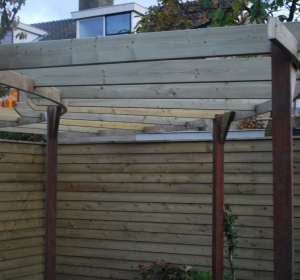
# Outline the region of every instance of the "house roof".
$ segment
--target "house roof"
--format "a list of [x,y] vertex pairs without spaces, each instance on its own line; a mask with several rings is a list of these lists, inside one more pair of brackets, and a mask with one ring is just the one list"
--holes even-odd
[[64,19],[66,20],[62,20],[46,22],[31,24],[31,26],[47,31],[48,34],[40,38],[39,41],[58,40],[65,39],[69,39],[76,38],[76,20],[70,19]]

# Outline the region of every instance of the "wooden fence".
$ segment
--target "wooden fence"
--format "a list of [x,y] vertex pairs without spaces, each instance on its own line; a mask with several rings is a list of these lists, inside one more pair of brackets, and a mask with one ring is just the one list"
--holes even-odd
[[[59,145],[58,241],[58,280],[131,279],[138,274],[137,267],[140,262],[150,263],[156,260],[165,260],[177,264],[187,264],[207,270],[211,269],[211,195],[212,146],[211,142],[197,142],[111,144],[77,145]],[[0,279],[22,279],[43,280],[44,195],[43,189],[45,156],[42,145],[0,142]],[[238,216],[236,229],[238,233],[238,249],[235,261],[238,279],[272,279],[272,222],[272,163],[271,140],[251,140],[227,141],[225,145],[225,172],[225,200],[232,205],[234,212]],[[295,199],[295,279],[300,279],[300,230],[299,215],[300,204],[299,197],[300,139],[294,139]]]
[[[157,260],[163,260],[178,264],[187,264],[206,270],[211,270],[212,170],[212,142],[182,142],[180,143],[143,143],[121,144],[61,145],[59,149],[58,240],[58,280],[131,279],[138,274],[137,265],[142,262],[149,264]],[[273,279],[272,208],[272,140],[242,140],[226,142],[225,147],[225,200],[232,205],[234,212],[238,216],[236,229],[238,233],[238,249],[235,261],[238,279]],[[299,225],[299,185],[295,184],[295,235],[296,273],[300,271]],[[300,139],[295,139],[295,182],[299,181]],[[300,280],[300,273],[295,277]]]
[[44,268],[43,260],[44,250],[44,190],[43,186],[44,174],[44,157],[43,146],[39,144],[27,144],[15,142],[9,142],[1,141],[0,144],[0,279],[31,280],[42,279]]

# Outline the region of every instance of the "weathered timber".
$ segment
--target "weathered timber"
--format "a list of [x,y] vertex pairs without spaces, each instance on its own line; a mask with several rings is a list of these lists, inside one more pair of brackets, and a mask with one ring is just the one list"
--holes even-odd
[[275,207],[274,208],[274,280],[289,279],[294,280],[294,241],[293,230],[294,224],[293,217],[294,213],[293,206],[293,174],[292,135],[292,111],[291,107],[292,93],[294,89],[291,82],[292,74],[295,70],[290,62],[290,58],[272,42],[272,115],[272,123],[273,127],[281,127],[281,130],[273,129],[273,177],[274,191],[273,198]]
[[[205,83],[165,84],[125,85],[121,87],[115,86],[93,86],[61,87],[56,88],[61,92],[62,99],[89,99],[169,99],[190,99],[197,98],[206,99],[211,98],[215,99],[224,98],[234,98],[242,95],[248,99],[266,99],[271,98],[271,82],[269,81],[256,82],[258,83],[244,82],[222,83]],[[32,98],[40,98],[40,97],[32,95]]]
[[299,48],[298,40],[294,37],[294,36],[284,25],[284,24],[280,22],[279,18],[275,18],[269,17],[268,20],[268,39],[286,54],[293,62],[298,69],[300,69]]
[[[270,81],[271,79],[270,58],[266,57],[262,58],[239,58],[227,60],[228,59],[201,60],[200,64],[198,60],[183,60],[156,62],[147,62],[97,65],[89,66],[75,66],[71,68],[66,67],[50,68],[46,68],[35,70],[18,70],[20,74],[31,77],[34,81],[35,86],[40,87],[74,86],[78,85],[82,86],[95,85],[118,85],[141,84],[150,84],[187,83],[211,82]],[[69,100],[70,107],[76,100]],[[218,108],[209,108],[213,110]]]
[[[145,34],[139,34],[123,36],[88,38],[83,39],[45,42],[37,42],[25,44],[15,44],[11,46],[1,46],[1,70],[11,69],[34,68],[61,66],[84,65],[133,61],[185,58],[199,58],[203,57],[243,55],[270,53],[270,45],[268,41],[266,25],[254,25],[250,26],[245,26],[205,29],[187,30]],[[296,22],[284,24],[299,41],[299,24]],[[161,44],[162,41],[166,43]]]
[[220,126],[221,124],[220,143],[223,144],[224,144],[232,121],[233,121],[235,114],[235,112],[226,112],[228,113],[224,113],[221,122]]

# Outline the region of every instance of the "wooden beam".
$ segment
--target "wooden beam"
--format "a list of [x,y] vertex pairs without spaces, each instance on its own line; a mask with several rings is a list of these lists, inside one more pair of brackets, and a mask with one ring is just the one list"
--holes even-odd
[[157,100],[155,99],[141,99],[137,100],[125,99],[115,99],[111,100],[107,99],[88,100],[80,99],[75,100],[69,100],[69,106],[71,107],[75,106],[94,107],[98,107],[131,108],[167,109],[177,109],[218,110],[229,111],[236,110],[236,111],[240,110],[249,111],[254,110],[256,105],[262,102],[266,101],[266,99],[254,99],[250,100],[246,99],[174,99],[176,100],[162,99]]
[[222,115],[216,115],[213,125],[213,229],[212,236],[213,234],[212,259],[212,268],[213,280],[223,280],[223,237],[224,203],[224,146],[221,142],[221,124],[223,117]]
[[[21,90],[29,93],[37,95],[53,102],[60,106],[60,93],[57,89],[48,87],[46,88],[35,88],[35,85],[34,80],[28,77],[15,72],[9,71],[0,71],[0,84],[1,84]],[[66,109],[65,107],[64,110]]]
[[223,144],[225,143],[226,139],[231,123],[232,122],[234,118],[235,112],[228,112],[224,114],[223,115],[221,122],[221,134],[220,143]]
[[[136,108],[127,108],[107,107],[103,107],[68,107],[68,112],[81,113],[109,114],[126,115],[147,116],[170,117],[194,118],[214,119],[216,114],[221,114],[227,111],[225,110],[203,110],[181,109],[158,109]],[[33,109],[40,108],[34,105]],[[47,107],[40,107],[45,108]]]
[[61,107],[51,106],[48,110],[47,135],[47,154],[46,177],[46,229],[45,244],[46,248],[45,253],[45,274],[46,280],[56,280],[56,230],[57,208],[57,152],[58,148],[57,143],[57,138],[59,122],[60,113]]
[[186,130],[196,128],[204,127],[205,125],[205,124],[204,120],[200,119],[202,120],[197,120],[189,122],[188,122],[184,125],[162,125],[156,126],[146,127],[145,126],[144,133],[155,133],[168,132],[175,131]]
[[100,85],[120,85],[143,84],[163,84],[186,83],[205,83],[222,82],[271,81],[271,75],[270,65],[271,61],[269,57],[261,58],[235,58],[229,59],[213,59],[201,60],[201,64],[198,60],[179,60],[156,62],[146,62],[111,64],[69,67],[47,68],[32,70],[18,70],[19,73],[34,79],[34,85],[37,87],[54,87]]
[[[260,82],[238,82],[216,83],[193,83],[157,84],[125,85],[121,87],[113,85],[95,86],[58,87],[57,89],[61,92],[62,99],[142,99],[193,99],[197,98],[206,99],[225,99],[229,98],[266,99],[271,99],[271,81],[262,81]],[[37,96],[32,96],[32,98],[40,98]]]
[[115,129],[111,129],[109,130],[99,130],[98,133],[99,136],[123,136],[128,135],[139,134],[142,132],[138,130],[129,130]]
[[18,120],[20,116],[16,111],[10,108],[2,108],[4,107],[0,108],[0,121],[8,121],[13,122]]
[[[33,124],[45,121],[45,119],[44,114],[40,114],[42,115],[38,118],[26,117],[20,117],[16,119],[18,120],[10,121],[0,121],[0,128],[7,127],[13,127],[20,126],[24,125]],[[10,110],[12,110],[11,108]]]
[[255,106],[255,113],[256,115],[261,114],[272,111],[272,100],[267,100],[269,101],[266,101],[262,103]]
[[144,128],[148,126],[152,126],[153,125],[136,123],[115,122],[95,121],[81,120],[77,120],[61,119],[60,123],[62,124],[60,125],[75,126],[87,127],[102,128],[110,128],[114,129],[118,128],[122,129],[139,130],[144,130]]
[[85,120],[96,121],[119,122],[138,123],[153,124],[164,125],[162,124],[180,125],[184,125],[187,121],[191,121],[196,119],[194,118],[189,118],[167,117],[145,116],[126,115],[110,114],[103,114],[83,113],[67,113],[61,117],[64,119]]
[[18,102],[16,103],[14,108],[17,113],[23,117],[40,117],[40,114],[44,112],[42,111],[34,111],[27,103],[23,102]]
[[294,280],[294,237],[293,233],[294,229],[293,214],[293,155],[292,132],[292,112],[291,103],[293,90],[291,80],[291,74],[294,70],[290,61],[290,57],[272,42],[272,125],[277,128],[272,130],[273,140],[273,178],[274,232],[274,280],[290,279]]
[[298,69],[300,69],[299,48],[298,40],[293,35],[278,18],[269,17],[268,20],[268,39],[285,53],[293,62]]
[[[245,55],[270,53],[270,45],[267,41],[267,25],[251,25],[249,26],[226,27],[207,29],[188,30],[161,32],[142,34],[131,34],[124,36],[117,36],[64,40],[28,43],[24,44],[2,45],[0,51],[0,70],[6,70],[66,66],[84,65],[136,61],[143,61],[167,59],[198,58],[204,57]],[[299,22],[286,23],[285,25],[299,41]],[[167,48],[165,44],[161,44],[161,42],[167,42]]]
[[61,139],[79,138],[86,138],[93,137],[97,137],[98,134],[96,133],[87,133],[81,132],[83,133],[79,132],[58,132],[58,138]]
[[78,143],[82,144],[83,143],[89,143],[108,142],[131,142],[136,141],[136,135],[124,135],[122,136],[100,136],[96,137],[80,138],[68,138],[59,139],[59,143]]

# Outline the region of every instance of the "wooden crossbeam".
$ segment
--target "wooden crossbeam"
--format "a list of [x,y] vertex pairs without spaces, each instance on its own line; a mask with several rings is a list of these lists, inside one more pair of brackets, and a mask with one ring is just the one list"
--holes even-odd
[[136,135],[124,135],[122,136],[100,136],[96,137],[78,138],[65,138],[59,139],[59,143],[89,143],[108,142],[115,142],[113,141],[122,142],[131,142],[136,140]]
[[[133,61],[144,61],[166,59],[197,58],[203,57],[245,55],[270,53],[270,45],[267,41],[267,25],[251,25],[249,26],[226,27],[206,29],[188,30],[150,33],[144,34],[132,34],[124,36],[116,36],[78,39],[28,43],[24,44],[2,45],[0,51],[0,70],[6,70],[49,67],[62,66],[85,65]],[[298,22],[284,24],[299,40],[300,35]],[[165,44],[160,44],[167,39],[167,48]]]
[[198,60],[177,60],[158,62],[141,62],[83,66],[65,67],[47,68],[32,70],[18,70],[19,73],[34,79],[34,83],[36,87],[54,87],[99,85],[103,86],[110,85],[152,84],[197,83],[230,82],[234,81],[238,82],[255,81],[271,81],[270,57],[264,57],[262,58],[243,58],[221,59],[213,59],[201,60],[201,64]]
[[[81,113],[107,114],[127,115],[144,116],[172,117],[193,118],[198,118],[213,119],[216,114],[221,114],[227,111],[225,110],[204,110],[182,109],[165,109],[133,108],[129,108],[119,107],[121,108],[113,107],[103,107],[68,107],[68,112]],[[43,108],[47,107],[39,107],[34,105],[33,109]]]
[[[193,99],[197,98],[212,99],[242,98],[253,99],[267,99],[271,98],[271,81],[262,81],[253,83],[251,82],[204,83],[185,83],[163,84],[122,85],[122,87],[113,85],[95,86],[58,87],[57,89],[61,92],[62,99],[133,99]],[[32,96],[32,98],[39,98],[36,96]]]
[[267,100],[268,99],[250,99],[252,100],[244,99],[175,99],[177,100],[161,99],[158,100],[154,99],[141,99],[137,100],[125,99],[104,99],[90,100],[79,99],[75,100],[69,100],[69,107],[79,106],[90,107],[111,107],[115,108],[122,107],[120,108],[157,109],[181,109],[214,110],[221,110],[226,111],[237,110],[254,110],[256,105]]
[[65,119],[86,120],[95,121],[120,122],[139,123],[163,125],[165,124],[178,125],[184,125],[187,121],[191,121],[196,119],[194,118],[184,118],[174,117],[170,117],[142,116],[129,115],[113,114],[103,114],[83,113],[66,113],[61,119]]
[[121,136],[130,135],[139,134],[142,132],[138,130],[129,130],[115,129],[111,129],[109,130],[99,130],[98,133],[99,136]]
[[226,112],[228,113],[224,113],[222,117],[221,124],[220,142],[222,144],[224,144],[230,127],[230,125],[234,118],[235,112]]
[[27,103],[23,102],[18,102],[16,103],[14,108],[15,110],[20,116],[25,117],[39,117],[42,112],[43,111],[34,111]]
[[299,48],[298,40],[295,37],[285,26],[278,18],[269,17],[268,20],[268,39],[283,51],[284,53],[288,55],[298,69],[300,69]]
[[15,72],[9,71],[0,71],[0,83],[4,85],[18,89],[24,91],[34,94],[39,95],[39,96],[50,100],[57,103],[60,101],[60,93],[57,89],[53,88],[35,88],[34,81],[32,78],[27,77]]
[[197,120],[189,122],[188,122],[184,125],[161,125],[157,126],[145,127],[144,132],[147,133],[158,133],[175,131],[186,130],[196,128],[205,127],[205,122],[202,118],[201,120]]

